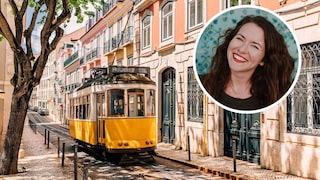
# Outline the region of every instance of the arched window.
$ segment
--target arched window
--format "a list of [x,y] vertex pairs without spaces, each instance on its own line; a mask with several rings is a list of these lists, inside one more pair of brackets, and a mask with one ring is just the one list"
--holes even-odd
[[173,2],[169,1],[162,7],[161,12],[161,40],[164,41],[172,37],[173,35]]
[[142,21],[142,49],[148,48],[150,46],[151,38],[151,16],[146,16]]

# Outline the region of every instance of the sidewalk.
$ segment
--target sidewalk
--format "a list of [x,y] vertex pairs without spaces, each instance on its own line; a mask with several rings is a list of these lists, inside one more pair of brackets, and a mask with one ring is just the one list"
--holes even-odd
[[255,164],[244,161],[238,160],[236,165],[237,173],[233,172],[233,159],[228,157],[219,157],[203,156],[199,154],[191,154],[191,161],[188,161],[188,151],[179,150],[175,149],[174,145],[159,143],[157,146],[156,152],[157,156],[172,160],[173,161],[179,162],[184,164],[212,174],[221,176],[227,179],[233,179],[237,180],[246,179],[260,179],[258,180],[285,179],[304,180],[305,178],[290,175],[279,172],[275,172],[271,170],[261,169],[260,165]]
[[67,154],[65,155],[66,157],[64,161],[64,167],[61,166],[61,153],[58,159],[57,148],[51,144],[47,150],[47,145],[44,145],[44,137],[39,133],[35,134],[30,127],[26,119],[22,138],[22,142],[20,148],[20,152],[23,148],[24,153],[19,153],[22,155],[18,161],[18,169],[20,173],[11,175],[0,176],[0,179],[9,180],[40,180],[63,179],[74,179],[73,162],[67,158]]

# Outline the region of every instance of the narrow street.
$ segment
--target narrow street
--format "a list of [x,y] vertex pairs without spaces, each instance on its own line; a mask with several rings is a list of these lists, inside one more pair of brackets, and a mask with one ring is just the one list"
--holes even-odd
[[[215,176],[211,174],[203,172],[197,169],[178,163],[158,157],[153,156],[154,160],[148,156],[148,157],[132,155],[125,155],[125,159],[124,163],[120,163],[119,165],[115,165],[100,157],[94,157],[90,154],[86,153],[87,151],[81,148],[77,148],[80,150],[77,154],[77,165],[80,171],[78,171],[79,175],[84,176],[85,172],[85,169],[87,169],[87,177],[91,179],[161,179],[224,179],[221,177]],[[48,118],[44,116],[41,116],[34,112],[29,112],[29,117],[33,119],[37,124],[37,132],[43,136],[44,136],[44,131],[50,127],[50,143],[57,148],[57,137],[61,136],[64,142],[68,142],[67,146],[69,147],[72,146],[73,141],[70,137],[69,139],[64,135],[65,133],[59,135],[55,133],[65,132],[65,128],[56,125],[48,123]],[[74,157],[73,149],[68,147],[66,157],[73,161]],[[48,146],[44,144],[40,146]]]

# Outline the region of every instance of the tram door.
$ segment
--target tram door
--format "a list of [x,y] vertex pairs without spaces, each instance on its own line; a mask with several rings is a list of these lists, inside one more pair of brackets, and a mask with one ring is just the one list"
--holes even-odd
[[225,133],[224,152],[226,156],[232,157],[232,142],[234,138],[236,141],[236,153],[237,159],[239,159],[255,163],[260,164],[260,113],[254,114],[241,114],[228,111],[224,110]]
[[171,143],[171,145],[174,141],[175,135],[175,96],[176,96],[175,89],[175,70],[172,68],[168,68],[170,69],[165,70],[162,75],[162,124],[161,131],[162,141],[166,143]]

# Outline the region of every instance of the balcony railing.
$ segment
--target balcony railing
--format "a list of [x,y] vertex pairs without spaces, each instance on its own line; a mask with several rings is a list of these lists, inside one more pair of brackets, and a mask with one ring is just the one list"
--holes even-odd
[[106,3],[104,4],[102,9],[103,15],[105,14],[115,6],[115,0],[113,0],[108,3]]
[[129,26],[124,32],[123,37],[123,42],[122,40],[123,44],[122,45],[127,43],[133,41],[133,26]]
[[112,51],[119,47],[123,46],[123,45],[132,41],[133,41],[133,26],[129,26],[128,29],[127,27],[123,33],[122,39],[121,37],[121,33],[120,33],[113,37],[109,40],[104,43],[104,53],[107,53]]
[[98,48],[95,48],[91,50],[91,52],[90,50],[86,56],[86,62],[90,61],[94,59],[99,58],[97,57],[101,55],[100,54]]
[[72,83],[74,84],[70,84],[66,85],[65,90],[68,92],[73,91],[75,88],[80,87],[81,83]]
[[77,50],[72,56],[65,61],[64,62],[64,67],[66,67],[73,63],[79,56],[79,52]]

